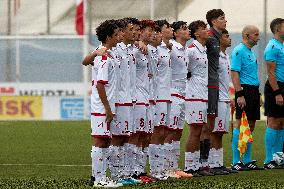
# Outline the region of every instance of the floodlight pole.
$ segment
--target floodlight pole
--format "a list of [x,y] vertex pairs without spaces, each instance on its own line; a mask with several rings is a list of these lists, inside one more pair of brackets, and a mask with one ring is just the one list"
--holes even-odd
[[[267,42],[267,0],[264,0],[264,7],[263,5],[264,10],[264,14],[263,29],[263,47],[265,47]],[[264,62],[262,65],[261,76],[262,76],[261,80],[262,82],[262,86],[264,86],[264,85],[266,81],[266,74],[267,72],[266,65]],[[259,54],[262,55],[263,51],[263,48],[260,48],[260,50]],[[263,56],[260,59],[263,61],[264,61]],[[262,88],[260,89],[264,89],[264,87],[260,87]]]
[[154,20],[155,14],[155,2],[154,1],[156,0],[150,0],[150,19],[153,20]]

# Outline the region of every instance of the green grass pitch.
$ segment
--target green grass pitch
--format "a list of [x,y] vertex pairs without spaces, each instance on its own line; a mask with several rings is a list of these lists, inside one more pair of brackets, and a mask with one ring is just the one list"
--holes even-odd
[[[83,188],[90,188],[87,183],[90,176],[91,168],[90,152],[91,148],[90,125],[89,121],[61,121],[57,122],[53,121],[19,121],[17,122],[0,122],[0,188]],[[244,172],[223,176],[203,177],[188,179],[183,179],[152,183],[152,184],[124,188],[149,188],[153,189],[160,188],[225,188],[273,188],[277,189],[284,188],[284,169],[280,170],[269,170]],[[265,155],[264,142],[264,122],[258,122],[254,133],[253,154],[253,158],[257,160],[261,166]],[[232,135],[229,134],[224,137],[224,162],[229,167],[231,158],[230,141]],[[182,148],[180,166],[183,167],[183,153],[185,141],[188,131],[186,126],[182,140]]]

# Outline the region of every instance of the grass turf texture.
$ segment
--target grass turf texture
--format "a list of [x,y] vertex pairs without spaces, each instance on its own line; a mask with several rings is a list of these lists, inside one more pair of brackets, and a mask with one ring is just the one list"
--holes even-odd
[[[91,164],[90,156],[91,145],[90,130],[90,126],[88,121],[59,122],[31,121],[23,121],[21,122],[0,122],[0,188],[90,188],[87,183],[90,176],[91,166],[85,166]],[[256,171],[244,172],[224,176],[204,177],[160,182],[132,187],[124,187],[127,188],[230,188],[284,188],[284,170],[265,170],[263,171]],[[265,130],[264,122],[258,122],[254,133],[253,154],[253,158],[258,160],[258,164],[262,165],[265,154],[263,135]],[[230,165],[231,157],[231,135],[229,134],[224,136],[224,157],[225,165]],[[186,126],[182,138],[182,148],[180,166],[183,167],[184,163],[183,159],[185,139],[189,131]],[[75,165],[73,166],[61,166],[63,165]]]

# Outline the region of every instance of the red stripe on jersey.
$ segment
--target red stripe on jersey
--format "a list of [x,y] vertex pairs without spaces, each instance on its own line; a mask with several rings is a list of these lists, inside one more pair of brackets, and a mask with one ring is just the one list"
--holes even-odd
[[98,113],[91,113],[91,115],[96,116],[106,116],[106,114]]
[[168,100],[156,100],[156,103],[163,102],[169,102],[170,103],[172,101]]
[[208,88],[215,89],[219,89],[219,86],[212,85],[208,85]]
[[184,100],[185,98],[185,97],[179,94],[174,93],[170,95],[173,96],[180,98]]
[[136,105],[138,105],[149,106],[149,104],[145,103],[136,103]]
[[105,55],[103,55],[102,58],[102,60],[107,60],[107,56]]
[[189,47],[188,45],[188,48],[192,48],[196,46],[192,43]]
[[133,106],[133,104],[131,103],[115,103],[115,106]]
[[208,102],[208,100],[202,99],[185,99],[185,101],[197,101],[204,102]]
[[94,86],[94,80],[92,80],[92,86]]
[[108,81],[100,80],[98,80],[97,83],[100,83],[106,85],[104,84],[108,84]]
[[155,100],[149,100],[149,104],[150,103],[155,105],[156,104]]

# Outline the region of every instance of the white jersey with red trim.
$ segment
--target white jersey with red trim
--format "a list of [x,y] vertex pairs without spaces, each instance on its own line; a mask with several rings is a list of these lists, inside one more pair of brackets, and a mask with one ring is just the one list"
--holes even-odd
[[130,71],[130,94],[133,102],[134,100],[134,103],[137,99],[136,98],[136,73],[137,53],[139,52],[138,48],[137,48],[133,45],[128,44],[130,45],[127,46],[128,50],[129,59]]
[[149,63],[148,63],[149,81],[149,101],[154,101],[156,96],[156,91],[157,83],[156,79],[157,73],[158,55],[158,53],[157,48],[151,45],[147,45],[148,49],[148,57]]
[[186,85],[187,70],[188,60],[187,51],[185,47],[184,47],[179,43],[174,40],[169,41],[172,43],[171,58],[172,78],[172,96],[174,92],[175,93],[179,93],[177,94],[184,98]]
[[231,79],[230,78],[230,65],[229,56],[225,54],[225,53],[221,51],[220,53],[219,62],[219,67],[218,71],[219,77],[219,101],[230,101],[229,88]]
[[208,101],[208,61],[206,51],[206,47],[201,44],[196,40],[194,40],[192,44],[187,48],[188,54],[189,63],[188,64],[188,71],[191,72],[191,76],[188,80],[186,86],[186,100],[193,99],[204,101]]
[[170,50],[169,50],[164,42],[163,41],[161,45],[157,47],[158,53],[158,62],[157,67],[156,82],[157,85],[156,90],[156,99],[159,100],[170,100],[171,98],[171,93],[169,89],[171,88],[172,71],[171,67]]
[[127,46],[122,42],[120,43],[118,43],[114,51],[112,52],[115,54],[116,58],[115,60],[117,73],[117,103],[132,103],[132,99],[130,91],[130,79],[131,81],[130,74],[130,63],[129,59],[128,50]]
[[136,71],[136,95],[137,103],[149,103],[149,85],[148,68],[148,59],[146,55],[145,55],[140,51],[137,52]]
[[91,105],[91,113],[94,113],[105,114],[105,109],[103,103],[102,103],[97,90],[96,85],[97,83],[101,83],[104,84],[107,97],[110,106],[113,113],[115,112],[116,93],[116,89],[117,75],[116,71],[114,58],[111,55],[111,51],[108,51],[108,54],[104,56],[98,56],[93,60],[94,65],[92,67],[92,84]]

